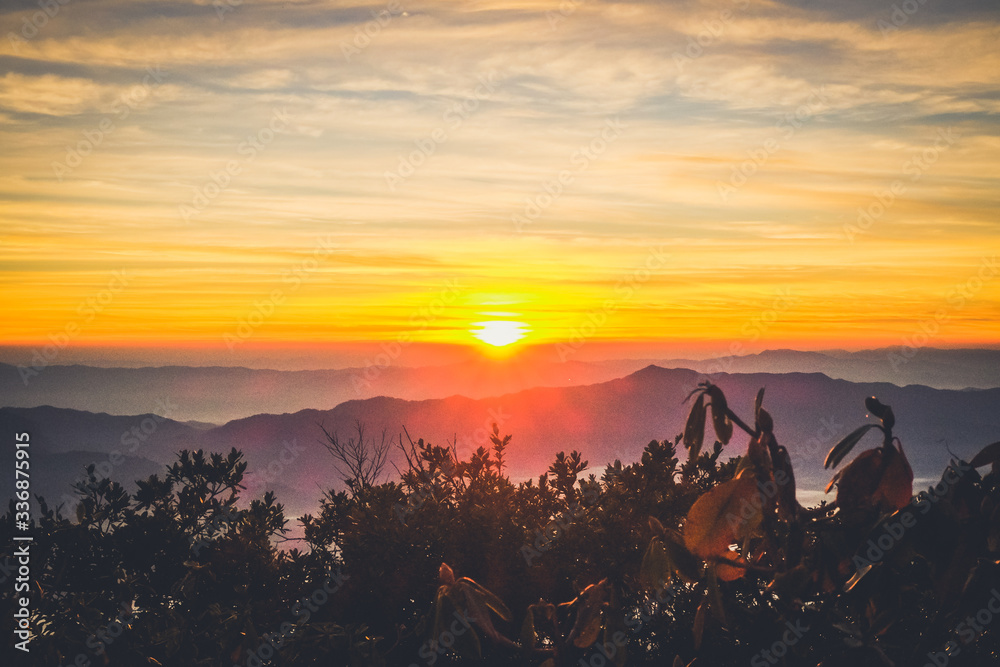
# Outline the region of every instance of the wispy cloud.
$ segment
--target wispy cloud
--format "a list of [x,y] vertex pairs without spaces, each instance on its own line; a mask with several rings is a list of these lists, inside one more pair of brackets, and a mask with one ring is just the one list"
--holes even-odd
[[[1000,153],[1000,12],[992,2],[927,3],[895,30],[880,28],[893,3],[730,0],[659,2],[588,0],[562,12],[560,2],[404,0],[361,52],[345,59],[340,44],[354,41],[388,5],[322,0],[242,2],[220,16],[212,2],[93,0],[67,3],[28,37],[37,3],[18,0],[0,12],[0,198],[3,202],[0,271],[6,307],[29,315],[0,325],[0,341],[42,339],[99,273],[127,261],[138,277],[116,312],[87,331],[92,340],[214,338],[262,287],[259,275],[273,275],[322,234],[336,237],[338,249],[310,283],[258,335],[271,340],[364,338],[407,327],[408,304],[449,276],[465,277],[474,296],[427,336],[442,341],[467,340],[477,293],[515,295],[536,335],[559,339],[589,309],[598,307],[614,280],[648,244],[678,248],[660,279],[652,280],[606,335],[644,337],[653,321],[676,337],[726,337],[757,297],[791,281],[802,282],[797,309],[773,328],[776,338],[809,340],[809,320],[859,343],[896,340],[939,294],[935,275],[963,270],[1000,243],[998,188]],[[907,188],[870,234],[849,244],[841,229],[946,126],[963,137]],[[509,218],[564,169],[607,117],[620,117],[629,129],[571,182],[527,230],[513,231]],[[264,126],[274,109],[288,109],[288,127],[190,222],[176,211],[240,155],[241,146]],[[991,284],[963,313],[962,336],[993,341],[1000,288]],[[402,187],[390,191],[385,178],[438,127],[447,132]],[[721,201],[717,190],[769,138],[781,142],[732,198]],[[122,118],[114,106],[141,84],[148,66],[167,71],[167,79]],[[115,122],[95,150],[68,174],[53,169],[104,121]],[[499,82],[470,114],[454,115],[485,75]],[[825,99],[788,133],[788,122],[819,90]]]

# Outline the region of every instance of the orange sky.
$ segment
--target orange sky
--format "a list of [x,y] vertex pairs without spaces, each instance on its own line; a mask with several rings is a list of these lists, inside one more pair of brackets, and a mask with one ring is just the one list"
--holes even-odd
[[276,347],[408,338],[421,343],[477,344],[475,322],[520,322],[525,344],[661,342],[677,352],[890,346],[932,327],[932,345],[975,345],[1000,343],[1000,200],[1000,34],[995,3],[928,3],[904,23],[887,29],[891,8],[851,2],[820,11],[807,2],[431,2],[360,6],[324,1],[242,3],[218,14],[212,3],[96,1],[66,5],[34,31],[26,27],[38,7],[27,1],[4,6],[0,52],[0,275],[3,311],[0,344],[36,347],[57,338],[78,349],[99,346],[158,349],[195,346],[218,358]]

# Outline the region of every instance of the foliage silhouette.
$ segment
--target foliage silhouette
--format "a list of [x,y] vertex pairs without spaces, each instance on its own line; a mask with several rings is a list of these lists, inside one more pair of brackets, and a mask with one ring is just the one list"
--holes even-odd
[[[883,444],[860,454],[835,474],[836,500],[811,509],[798,505],[791,460],[758,393],[751,427],[733,411],[720,388],[705,382],[694,391],[691,415],[676,438],[648,443],[636,463],[613,462],[594,475],[580,452],[558,453],[546,474],[516,485],[504,473],[509,436],[494,428],[490,445],[459,461],[454,450],[418,440],[399,444],[405,464],[398,480],[379,483],[357,455],[347,491],[326,491],[316,514],[303,517],[304,543],[289,549],[285,512],[272,493],[247,504],[239,500],[246,463],[237,449],[224,454],[182,451],[164,475],[140,481],[135,495],[88,469],[74,518],[40,499],[32,550],[33,664],[286,665],[618,665],[980,665],[1000,663],[1000,626],[989,609],[1000,582],[1000,445],[989,445],[969,463],[953,461],[938,484],[913,496],[913,476],[900,441],[892,436],[893,411],[872,396],[865,405],[879,421],[860,428],[830,450],[827,467],[838,467],[870,429],[883,432]],[[722,459],[736,427],[749,437],[746,456]],[[13,535],[13,505],[0,523],[7,539]],[[709,411],[716,442],[704,447]],[[8,586],[1,601],[5,615],[14,611]],[[991,466],[983,478],[975,468]]]

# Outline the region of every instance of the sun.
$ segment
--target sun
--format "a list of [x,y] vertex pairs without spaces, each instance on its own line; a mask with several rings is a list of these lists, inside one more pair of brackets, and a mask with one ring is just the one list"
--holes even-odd
[[471,334],[486,344],[497,347],[507,346],[520,340],[530,331],[530,327],[523,322],[495,320],[471,323],[473,327],[479,327],[479,329],[470,329]]

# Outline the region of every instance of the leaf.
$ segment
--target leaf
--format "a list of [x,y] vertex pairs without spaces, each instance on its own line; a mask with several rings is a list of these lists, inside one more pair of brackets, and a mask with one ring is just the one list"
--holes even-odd
[[[436,599],[434,620],[431,637],[431,642],[437,642],[442,635],[444,625],[453,615],[466,625],[473,624],[480,628],[494,641],[505,640],[493,625],[490,610],[505,620],[510,620],[510,612],[501,600],[494,594],[471,579],[464,577],[455,580],[453,571],[446,563],[442,563],[439,569],[439,577],[443,582],[452,581],[439,586]],[[465,657],[481,656],[481,644],[475,631],[470,627],[468,632],[462,634],[462,641],[455,643],[454,650]],[[446,607],[451,609],[454,614],[445,614]]]
[[483,601],[485,605],[505,621],[511,621],[511,614],[509,610],[499,597],[473,580],[468,578],[463,577],[461,580],[467,583]]
[[469,628],[467,632],[455,636],[455,642],[451,650],[466,660],[482,660],[482,646],[478,635],[473,628]]
[[[717,563],[715,567],[718,579],[724,581],[734,581],[744,576],[746,572],[745,568],[734,565],[727,565],[724,563]],[[731,551],[729,553],[722,556],[723,560],[739,564],[746,564],[746,560],[740,555],[735,552]]]
[[762,387],[758,392],[755,399],[754,409],[754,413],[755,425],[757,425],[759,431],[759,419],[763,400],[765,392],[765,388]]
[[882,404],[876,397],[872,396],[865,399],[865,404],[870,413],[882,421],[883,425],[886,429],[892,429],[895,423],[895,418],[892,410],[890,406]]
[[873,497],[875,502],[896,510],[906,507],[912,500],[913,471],[901,447],[898,452],[893,447],[882,449],[888,459],[888,463],[884,469],[877,489]]
[[697,459],[701,449],[704,437],[706,413],[704,401],[705,394],[701,393],[698,397],[693,405],[687,421],[685,427],[683,439],[685,445],[689,450],[689,461],[693,461]]
[[865,451],[836,475],[827,488],[837,483],[837,503],[842,508],[853,508],[864,507],[876,504],[894,510],[902,509],[911,501],[913,475],[912,470],[904,453],[892,447],[882,447]]
[[650,587],[659,591],[663,589],[666,581],[670,578],[672,571],[667,553],[659,537],[653,537],[643,557],[640,569],[640,579]]
[[758,526],[762,518],[762,502],[753,476],[747,475],[742,478],[728,481],[718,485],[700,497],[693,505],[688,513],[685,525],[684,540],[686,546],[692,553],[706,560],[723,556],[729,552],[729,545],[749,534]]
[[576,621],[571,631],[567,637],[577,648],[587,648],[595,643],[600,633],[602,622],[602,610],[607,605],[606,598],[606,584],[603,580],[602,583],[589,585],[578,597],[581,603],[576,612]]
[[444,586],[440,586],[437,593],[435,604],[435,609],[434,620],[431,632],[431,640],[436,642],[443,632],[444,622],[444,607],[448,599],[448,587]]
[[850,592],[860,581],[877,563],[866,562],[861,568],[857,570],[853,576],[846,582],[843,588],[844,592]]
[[703,637],[706,616],[707,598],[707,592],[706,596],[698,606],[695,616],[692,629],[694,640],[694,645],[696,650],[700,649]]
[[682,536],[675,530],[666,530],[662,538],[662,544],[666,552],[667,560],[670,571],[678,576],[687,583],[695,583],[701,576],[701,566],[700,559],[693,554],[684,546]]
[[456,600],[456,604],[467,616],[470,621],[482,629],[494,641],[500,640],[500,633],[495,629],[489,612],[495,604],[499,606],[505,614],[498,614],[505,620],[509,620],[510,615],[503,603],[494,595],[470,579],[463,577],[457,581],[455,586],[451,587],[450,593]]
[[775,456],[772,460],[774,467],[775,481],[778,492],[778,507],[782,518],[787,521],[793,519],[797,514],[800,508],[796,496],[795,477],[790,457],[785,447],[779,445],[775,447]]
[[745,458],[749,460],[750,466],[757,477],[764,479],[768,478],[772,473],[773,465],[768,447],[764,442],[772,436],[766,433],[762,433],[756,437],[752,438],[748,446],[747,454]]
[[[470,626],[467,631],[460,634],[454,633],[455,644],[449,648],[465,658],[481,658],[481,645],[478,635],[471,626],[471,623],[481,628],[496,641],[500,636],[493,627],[487,611],[473,598],[468,595],[468,588],[459,580],[454,587],[440,587],[447,592],[436,616],[434,632],[431,637],[435,650],[440,650],[437,645],[443,635],[451,627],[443,623],[453,623],[457,620],[464,625]],[[451,612],[441,618],[442,610],[446,608],[445,603]]]
[[628,643],[626,629],[622,607],[614,587],[609,587],[609,605],[604,626],[603,637],[601,643],[607,652],[611,646],[614,650],[612,656],[608,656],[616,667],[624,667],[626,663]]
[[772,416],[769,414],[767,410],[762,408],[759,412],[758,417],[757,427],[760,433],[769,434],[773,432],[773,427],[774,425]]
[[828,493],[832,490],[835,485],[839,484],[841,478],[844,471],[843,469],[834,474],[830,481],[824,489],[824,493]]
[[866,424],[853,431],[830,450],[824,464],[824,468],[836,467],[840,462],[853,448],[867,432],[873,428],[879,428],[881,431],[881,426],[877,424]]
[[733,428],[733,424],[728,415],[728,407],[726,399],[721,389],[717,385],[712,385],[706,390],[711,399],[712,414],[713,424],[718,440],[727,445],[732,436]]
[[738,478],[744,474],[754,474],[754,467],[749,456],[745,455],[745,456],[740,457],[733,475],[734,478]]
[[528,610],[521,628],[520,639],[522,646],[529,649],[534,649],[537,643],[537,633],[534,624],[534,605],[528,607]]
[[995,462],[1000,460],[1000,441],[986,446],[975,455],[970,463],[971,468],[978,468]]
[[688,394],[681,402],[682,404],[687,402],[693,396],[704,389],[707,383],[702,381],[696,388],[691,390]]
[[812,582],[813,576],[812,571],[801,563],[790,570],[776,574],[772,582],[768,585],[767,590],[781,597],[785,597],[791,599],[796,599],[802,596],[807,586]]
[[726,619],[721,592],[718,585],[717,567],[710,567],[707,572],[707,599],[710,605],[710,609],[714,617],[724,626],[726,626]]

